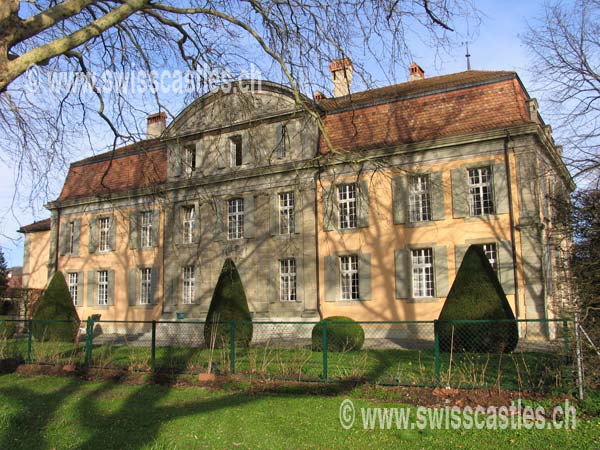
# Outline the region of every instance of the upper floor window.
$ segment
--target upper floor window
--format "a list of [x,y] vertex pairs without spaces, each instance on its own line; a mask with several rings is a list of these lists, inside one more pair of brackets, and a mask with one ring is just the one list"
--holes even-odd
[[182,241],[185,245],[193,242],[193,233],[195,218],[195,206],[187,206],[183,208],[182,227]]
[[348,255],[339,257],[340,267],[340,284],[341,300],[357,300],[360,298],[359,293],[359,276],[358,255]]
[[280,142],[278,142],[276,155],[278,159],[282,159],[286,157],[287,151],[287,142],[288,138],[287,133],[287,128],[285,124],[281,124],[281,129],[279,139],[280,137]]
[[357,199],[356,184],[338,185],[338,199],[339,221],[339,229],[351,229],[357,227]]
[[295,258],[280,259],[280,301],[295,301],[297,297],[296,296],[296,262]]
[[68,274],[68,285],[70,294],[73,302],[76,307],[79,303],[79,294],[78,287],[79,277],[77,272],[73,272]]
[[295,206],[294,197],[294,192],[279,193],[279,230],[280,234],[291,234],[295,233],[295,217],[294,210]]
[[141,246],[144,248],[153,247],[153,231],[152,229],[153,215],[152,211],[146,211],[141,213]]
[[71,254],[75,253],[75,223],[76,222],[72,221],[68,223],[68,234],[67,249],[67,253]]
[[243,159],[243,155],[242,136],[234,136],[230,138],[230,144],[231,166],[240,166],[244,163]]
[[183,304],[191,304],[194,302],[195,292],[195,266],[193,265],[183,267],[183,278],[182,301]]
[[152,268],[140,268],[140,292],[139,303],[143,305],[151,304],[152,292]]
[[492,176],[492,172],[490,167],[483,167],[481,168],[469,169],[468,173],[469,189],[469,194],[470,216],[478,216],[488,214],[494,214],[495,211],[494,206]]
[[497,272],[498,270],[498,264],[497,247],[495,243],[487,243],[482,245],[483,250],[494,271]]
[[97,303],[101,306],[108,305],[108,271],[103,270],[97,272],[98,281],[97,298]]
[[110,251],[110,217],[99,218],[99,251]]
[[243,238],[244,234],[244,202],[242,198],[228,200],[228,239],[232,240],[235,239],[239,239]]
[[194,147],[185,147],[184,150],[183,158],[184,170],[187,175],[191,175],[196,169],[196,152]]
[[432,220],[431,207],[431,192],[430,179],[429,175],[418,175],[410,178],[409,185],[409,217],[410,222],[415,222],[428,221]]
[[412,282],[413,296],[417,298],[420,297],[434,297],[434,278],[433,253],[431,248],[427,248],[425,249],[411,250],[412,276]]

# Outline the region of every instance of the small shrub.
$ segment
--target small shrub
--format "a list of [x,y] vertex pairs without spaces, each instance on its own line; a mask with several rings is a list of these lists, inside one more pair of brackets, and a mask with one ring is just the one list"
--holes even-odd
[[[514,315],[498,279],[481,246],[471,245],[467,251],[439,317],[438,331],[441,351],[448,352],[452,349],[455,352],[511,352],[515,349],[518,339],[518,331]],[[444,321],[460,321],[463,320],[485,320],[491,322],[477,323],[449,323]]]
[[3,317],[2,319],[0,316],[0,339],[10,339],[16,334],[17,328],[17,322],[13,322],[5,321]]
[[207,346],[211,347],[214,341],[214,348],[221,348],[230,344],[230,322],[235,320],[235,346],[247,348],[252,340],[253,328],[245,292],[238,271],[233,261],[228,258],[224,264],[212,297],[204,329],[204,336]]
[[350,318],[341,316],[336,316],[327,318],[316,324],[312,331],[312,351],[322,351],[323,327],[323,322],[327,322],[327,351],[341,352],[361,349],[364,343],[365,335],[362,326]]
[[[47,288],[39,302],[33,316],[33,321],[32,332],[36,340],[41,341],[51,341],[74,342],[76,336],[78,331],[80,322],[69,291],[65,278],[61,272],[56,272],[52,278]],[[69,321],[67,322],[37,322],[35,321]]]

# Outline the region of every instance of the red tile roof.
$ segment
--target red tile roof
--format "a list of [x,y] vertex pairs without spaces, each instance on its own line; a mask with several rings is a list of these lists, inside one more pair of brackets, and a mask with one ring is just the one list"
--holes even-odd
[[51,228],[51,220],[52,219],[48,218],[43,220],[34,222],[34,223],[22,226],[17,232],[24,233],[29,233],[45,231],[49,231]]
[[[359,93],[336,99],[328,99],[318,103],[326,110],[324,128],[335,151],[366,150],[495,129],[531,121],[526,106],[527,96],[514,72],[463,72],[450,75],[415,81]],[[321,153],[327,153],[327,143],[322,135],[319,146]]]
[[164,183],[166,179],[166,166],[167,162],[165,145],[156,138],[119,148],[114,151],[91,157],[71,164],[64,186],[58,200],[60,201],[80,198],[154,186]]

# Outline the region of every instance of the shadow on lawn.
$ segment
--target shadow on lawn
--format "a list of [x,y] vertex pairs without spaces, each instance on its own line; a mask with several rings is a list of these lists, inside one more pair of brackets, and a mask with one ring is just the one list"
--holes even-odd
[[[44,432],[52,422],[57,420],[56,415],[64,403],[75,402],[75,417],[61,419],[67,422],[74,422],[80,429],[80,434],[86,436],[85,441],[75,446],[82,449],[113,448],[140,448],[152,443],[157,439],[161,425],[165,422],[192,415],[205,414],[224,408],[235,408],[260,399],[265,395],[277,394],[290,396],[309,395],[339,395],[349,391],[366,382],[345,382],[297,386],[283,384],[274,389],[269,389],[259,393],[238,392],[212,399],[193,400],[175,405],[160,405],[172,389],[168,386],[154,385],[145,385],[137,387],[122,400],[116,398],[115,402],[120,404],[116,409],[105,411],[95,400],[110,397],[116,385],[112,382],[105,382],[94,389],[81,392],[82,381],[70,378],[66,385],[51,393],[39,393],[34,390],[20,387],[8,389],[0,389],[0,395],[15,401],[22,409],[6,423],[0,439],[0,448],[5,449],[27,448],[29,450],[40,450],[49,448]],[[387,370],[391,362],[388,358],[377,362],[365,379],[373,378]]]

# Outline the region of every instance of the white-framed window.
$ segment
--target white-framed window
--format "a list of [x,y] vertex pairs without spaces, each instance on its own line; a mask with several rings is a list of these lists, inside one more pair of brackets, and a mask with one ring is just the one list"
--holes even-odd
[[286,192],[282,193],[279,193],[279,230],[280,234],[291,234],[295,233],[295,216],[294,212],[295,204],[294,192]]
[[339,226],[340,229],[351,229],[357,227],[357,202],[356,195],[357,193],[356,184],[344,184],[337,187],[338,195]]
[[340,268],[340,286],[341,300],[357,300],[360,298],[359,283],[359,274],[358,255],[346,255],[339,258]]
[[234,167],[240,166],[244,164],[243,157],[243,150],[242,137],[238,135],[230,137],[230,154],[231,166]]
[[193,242],[193,234],[196,211],[194,206],[183,206],[182,227],[182,242],[185,244],[189,244]]
[[281,142],[278,143],[277,152],[276,156],[278,157],[276,158],[282,159],[286,157],[287,149],[287,142],[288,138],[287,133],[287,128],[285,124],[281,124]]
[[280,270],[280,301],[284,302],[289,301],[296,301],[296,262],[295,258],[287,258],[279,260]]
[[75,244],[75,222],[71,220],[68,224],[68,234],[67,253],[69,254],[73,254],[75,249],[74,250]]
[[416,175],[409,178],[409,217],[410,222],[419,222],[432,220],[431,203],[431,184],[429,175]]
[[147,305],[151,303],[152,295],[152,268],[141,268],[139,272],[140,272],[140,288],[139,303],[142,305]]
[[240,239],[244,237],[244,201],[240,198],[235,199],[228,200],[228,240]]
[[494,271],[497,272],[498,270],[498,264],[497,247],[496,243],[487,243],[482,245],[483,250]]
[[141,247],[144,248],[153,247],[153,232],[152,228],[153,216],[153,211],[145,211],[141,213]]
[[78,284],[79,280],[78,273],[74,272],[72,272],[68,274],[68,281],[69,291],[74,305],[77,306],[79,303],[79,299]]
[[182,296],[182,304],[190,304],[194,303],[195,291],[195,265],[190,265],[183,268],[183,275],[182,279],[183,283]]
[[470,216],[477,216],[489,214],[494,214],[495,210],[494,206],[492,176],[492,172],[490,167],[481,167],[481,168],[468,169],[469,189],[469,196]]
[[97,272],[98,283],[97,296],[97,301],[98,305],[103,306],[108,305],[108,271],[104,270]]
[[195,148],[191,146],[186,146],[188,147],[184,147],[183,161],[185,173],[189,175],[193,174],[196,169],[196,153]]
[[99,251],[110,251],[110,217],[104,217],[99,219]]
[[416,249],[411,251],[412,275],[412,291],[414,297],[434,297],[434,277],[433,256],[433,252],[431,248],[427,248],[425,249]]

